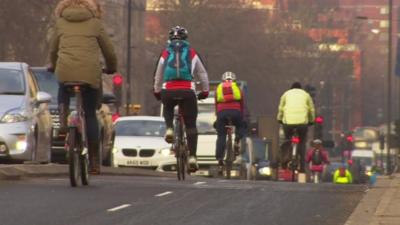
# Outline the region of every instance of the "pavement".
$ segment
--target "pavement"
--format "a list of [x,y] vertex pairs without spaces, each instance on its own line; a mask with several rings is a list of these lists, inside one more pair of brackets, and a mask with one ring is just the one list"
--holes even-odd
[[360,202],[345,224],[346,225],[400,225],[400,173],[389,176],[382,176],[378,177],[377,183],[371,188],[367,190],[366,194]]
[[[0,180],[17,180],[25,178],[34,177],[43,177],[64,176],[64,177],[68,176],[68,165],[56,164],[45,164],[41,165],[29,164],[14,164],[10,165],[4,164],[0,166]],[[153,170],[134,168],[123,168],[101,167],[101,175],[131,176],[140,176],[163,177],[176,177],[176,175],[171,173],[158,172]]]

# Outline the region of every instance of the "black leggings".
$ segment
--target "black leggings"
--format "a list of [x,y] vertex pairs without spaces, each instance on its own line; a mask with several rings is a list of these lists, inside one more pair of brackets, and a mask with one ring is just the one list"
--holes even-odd
[[163,90],[161,93],[162,102],[164,106],[163,110],[163,114],[166,124],[167,128],[173,128],[174,111],[174,107],[179,104],[179,106],[183,112],[183,116],[186,129],[187,141],[191,156],[196,156],[197,148],[197,131],[196,122],[198,110],[197,109],[197,98],[193,90]]
[[[98,106],[99,102],[99,95],[100,93],[98,89],[93,88],[89,87],[85,87],[82,93],[83,109],[84,109],[86,122],[88,142],[99,142],[99,127],[97,119],[96,110]],[[65,86],[61,83],[59,84],[58,99],[58,104],[63,104],[69,108],[70,102],[70,98],[73,94],[69,92]]]

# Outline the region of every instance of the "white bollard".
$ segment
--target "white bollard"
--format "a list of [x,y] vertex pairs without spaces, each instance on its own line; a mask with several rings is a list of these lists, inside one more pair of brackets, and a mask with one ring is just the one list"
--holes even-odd
[[306,174],[304,173],[298,173],[298,183],[306,183]]

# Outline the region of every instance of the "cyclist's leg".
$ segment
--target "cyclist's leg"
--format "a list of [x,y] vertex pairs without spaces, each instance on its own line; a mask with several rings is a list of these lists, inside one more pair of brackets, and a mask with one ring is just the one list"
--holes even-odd
[[65,133],[67,128],[67,117],[69,113],[69,106],[70,98],[70,94],[62,83],[59,83],[58,96],[58,105],[60,124],[60,132]]
[[97,99],[99,98],[99,90],[94,88],[86,87],[82,93],[83,107],[85,114],[86,126],[87,142],[88,144],[90,172],[95,173],[100,173],[99,154],[99,129],[98,122],[96,114],[97,105],[98,103]]
[[234,152],[236,156],[240,154],[239,150],[240,148],[240,140],[244,137],[245,131],[244,123],[243,121],[241,112],[238,110],[232,110],[231,115],[232,113],[231,118],[232,122],[236,129],[235,130],[235,139],[234,148]]
[[196,123],[198,111],[197,104],[197,98],[195,94],[192,90],[187,90],[183,91],[182,90],[182,95],[183,99],[181,107],[182,107],[185,126],[188,145],[188,147],[190,151],[190,156],[196,156],[198,139],[197,128]]
[[298,150],[300,158],[300,171],[298,172],[304,173],[305,171],[305,153],[307,138],[307,131],[308,129],[306,125],[304,126],[299,126],[298,125],[297,130],[300,140],[300,142]]
[[163,105],[163,114],[167,129],[166,132],[165,139],[168,143],[172,143],[174,134],[173,130],[174,110],[174,109],[177,104],[178,103],[176,99],[173,98],[178,97],[179,97],[179,94],[174,90],[163,90],[161,93],[161,98]]
[[161,98],[163,105],[163,114],[166,124],[167,128],[173,128],[174,110],[174,108],[177,104],[177,100],[174,99],[175,96],[177,96],[176,91],[171,91],[163,90],[161,93]]
[[217,123],[216,128],[217,126],[217,130],[218,136],[217,134],[216,151],[216,158],[218,161],[222,161],[224,159],[226,143],[226,134],[227,136],[225,125],[226,127],[227,122],[226,117],[226,110],[224,110],[217,113]]

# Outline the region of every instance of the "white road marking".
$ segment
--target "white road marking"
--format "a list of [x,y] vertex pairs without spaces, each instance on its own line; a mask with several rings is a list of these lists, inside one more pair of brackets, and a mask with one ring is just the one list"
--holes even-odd
[[168,192],[165,192],[155,195],[155,197],[160,197],[168,195],[174,193],[170,191],[166,191]]
[[206,184],[206,182],[198,182],[194,183],[194,185],[199,185]]
[[131,204],[124,204],[119,206],[106,210],[109,212],[113,212],[126,208],[131,206]]

